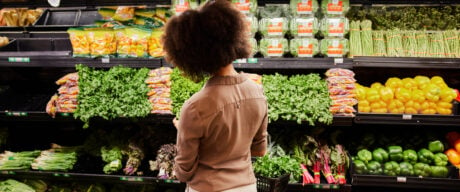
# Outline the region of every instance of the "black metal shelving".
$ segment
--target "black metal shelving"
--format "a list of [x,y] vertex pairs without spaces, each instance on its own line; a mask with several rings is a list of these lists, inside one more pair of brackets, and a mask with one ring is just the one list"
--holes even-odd
[[330,191],[333,192],[351,192],[352,188],[351,184],[340,185],[336,184],[309,184],[303,185],[299,183],[297,184],[289,184],[287,188],[287,191],[293,191],[318,192]]
[[425,58],[403,57],[355,57],[353,60],[353,68],[358,68],[362,67],[369,68],[409,68],[430,69],[434,68],[439,69],[460,69],[460,59],[456,58]]
[[374,124],[397,125],[424,125],[429,126],[427,125],[448,126],[460,126],[460,115],[421,115],[399,114],[372,114],[368,113],[364,114],[359,112],[354,119],[354,123],[359,124]]
[[432,178],[430,177],[426,178],[416,177],[394,176],[369,175],[352,175],[352,186],[360,187],[363,186],[386,187],[401,188],[415,188],[437,190],[442,190],[457,191],[460,187],[460,183],[458,179],[440,178]]

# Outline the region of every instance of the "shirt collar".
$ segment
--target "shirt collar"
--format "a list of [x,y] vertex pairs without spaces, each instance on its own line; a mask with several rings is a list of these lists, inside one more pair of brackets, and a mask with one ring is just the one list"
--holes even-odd
[[206,86],[221,85],[230,85],[239,84],[247,80],[247,76],[243,73],[239,73],[238,75],[230,76],[214,76],[209,79],[206,84]]

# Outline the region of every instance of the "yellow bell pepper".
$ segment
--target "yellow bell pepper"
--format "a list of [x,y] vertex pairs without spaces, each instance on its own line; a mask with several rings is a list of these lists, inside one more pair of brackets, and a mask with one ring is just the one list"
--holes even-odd
[[403,113],[405,110],[404,103],[399,100],[395,99],[391,101],[387,106],[388,111],[391,113]]
[[381,100],[386,101],[384,102],[388,102],[391,101],[394,97],[394,93],[392,89],[388,87],[381,87],[379,91]]
[[438,107],[448,109],[452,109],[453,105],[452,103],[443,101],[439,101],[436,103],[436,107]]
[[396,91],[396,95],[395,93],[396,98],[402,102],[406,102],[410,100],[411,100],[412,96],[411,91],[409,89],[403,88],[398,88]]
[[412,91],[412,100],[414,100],[416,102],[421,103],[425,101],[425,95],[423,91],[418,89],[416,89]]
[[369,88],[368,90],[367,88],[366,95],[366,100],[367,100],[372,103],[373,102],[380,100],[380,96],[379,92],[377,88]]
[[418,87],[418,86],[415,80],[411,78],[406,78],[402,79],[402,84],[404,88],[411,90],[417,89]]
[[435,102],[439,100],[439,95],[441,91],[441,90],[437,85],[430,83],[423,89],[424,94],[425,92],[425,97],[427,100]]
[[414,77],[414,79],[416,82],[419,89],[422,89],[431,81],[430,78],[429,78],[425,76],[419,76],[421,75]]
[[436,110],[437,113],[443,115],[450,115],[452,114],[452,110],[450,109],[439,107],[437,107]]
[[355,88],[356,96],[356,97],[359,101],[367,99],[366,98],[366,89],[368,89],[368,88],[361,86],[359,86]]
[[382,83],[376,82],[370,85],[372,86],[369,88],[374,88],[378,90],[379,89],[383,87],[385,87],[381,84]]
[[417,104],[419,103],[412,101],[414,100],[411,100],[404,103],[405,109],[404,113],[409,114],[417,114],[418,112],[419,107],[420,109],[420,104]]
[[414,108],[412,107],[407,108],[406,106],[404,113],[407,114],[417,114],[418,112],[419,111]]
[[377,109],[371,109],[371,112],[374,113],[387,113],[387,111],[388,113],[387,108],[381,108]]
[[447,88],[442,88],[440,93],[439,96],[441,101],[449,102],[453,102],[451,101],[454,100],[457,96],[457,94],[454,89],[453,89],[446,87]]
[[412,107],[413,108],[417,111],[420,111],[421,107],[421,104],[419,102],[415,102],[415,100]]
[[392,77],[386,80],[388,81],[385,82],[385,86],[390,88],[394,90],[398,88],[403,87],[403,83],[402,83],[401,79],[400,79],[396,77]]
[[427,108],[429,109],[425,109],[421,111],[421,114],[436,114],[437,110],[436,112],[436,109]]
[[365,112],[367,113],[371,111],[371,109],[369,101],[365,100],[359,100],[358,103],[358,111],[361,112]]
[[441,88],[445,88],[448,87],[443,78],[439,76],[433,76],[430,80],[430,82],[436,85]]

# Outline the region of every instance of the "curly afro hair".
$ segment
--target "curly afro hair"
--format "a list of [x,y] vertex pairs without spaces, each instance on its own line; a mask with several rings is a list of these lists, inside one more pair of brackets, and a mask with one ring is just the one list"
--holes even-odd
[[211,0],[196,10],[188,10],[177,16],[172,17],[166,25],[165,33],[162,40],[164,50],[166,54],[166,60],[182,71],[190,79],[196,82],[202,81],[205,76],[214,74],[221,68],[230,64],[236,59],[249,57],[251,50],[251,46],[249,42],[249,28],[243,14],[236,9],[228,0]]

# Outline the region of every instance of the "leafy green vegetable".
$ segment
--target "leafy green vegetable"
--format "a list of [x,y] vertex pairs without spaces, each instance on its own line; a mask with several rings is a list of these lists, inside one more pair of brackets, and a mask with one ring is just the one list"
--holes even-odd
[[34,159],[40,155],[40,151],[38,150],[34,150],[36,151],[31,151],[15,152],[5,151],[2,155],[1,153],[0,164],[0,170],[12,170],[25,169],[29,169]]
[[104,167],[103,169],[104,173],[109,174],[116,172],[122,169],[122,164],[121,159],[122,161],[122,152],[120,148],[116,147],[115,147],[108,149],[107,147],[103,147],[102,146],[101,151],[102,160],[107,163]]
[[171,98],[173,102],[172,104],[173,106],[173,112],[179,119],[180,113],[181,108],[183,104],[183,103],[202,88],[206,80],[203,81],[199,83],[195,83],[189,79],[183,76],[180,70],[176,68],[174,68],[172,73],[171,76]]
[[147,94],[149,90],[144,81],[146,80],[149,71],[147,68],[135,69],[119,66],[114,67],[106,71],[98,70],[87,67],[80,64],[76,66],[79,76],[79,87],[80,91],[78,97],[78,106],[74,114],[74,118],[78,118],[84,122],[84,128],[89,127],[89,120],[93,117],[101,117],[107,120],[113,119],[119,117],[143,117],[149,115],[151,108],[151,103],[149,102]]
[[362,54],[365,56],[373,56],[374,54],[373,36],[372,33],[372,22],[369,20],[364,20],[360,22],[361,32],[361,40]]
[[268,116],[270,121],[276,121],[280,119],[287,120],[295,120],[299,124],[303,121],[307,121],[310,125],[314,125],[317,122],[328,124],[332,123],[332,115],[329,110],[331,99],[330,100],[326,81],[322,80],[319,74],[296,75],[289,77],[278,74],[274,75],[263,75],[263,84],[269,107]]
[[12,179],[10,179],[0,182],[0,191],[5,192],[35,192],[35,190],[29,186],[23,183]]
[[349,31],[349,21],[348,19],[344,17],[339,17],[341,18],[323,18],[321,21],[320,28],[320,32],[323,37],[344,37]]
[[361,37],[360,25],[360,21],[351,21],[350,26],[350,53],[349,57],[353,58],[355,56],[362,56],[363,54],[362,44]]
[[373,42],[373,46],[374,50],[373,56],[387,56],[387,52],[385,40],[385,32],[383,31],[372,31]]
[[317,11],[319,6],[317,0],[291,0],[290,3],[290,7],[291,13],[294,17],[295,16],[314,15]]
[[349,10],[350,9],[350,5],[349,0],[322,0],[321,3],[321,9],[323,14],[329,17],[331,17],[345,15]]
[[262,18],[259,22],[259,30],[261,33],[263,37],[283,37],[289,29],[289,22],[287,18],[281,17],[277,17],[275,18]]
[[300,39],[294,39],[290,40],[290,52],[293,56],[298,57],[312,57],[318,54],[319,52],[319,44],[317,39],[313,38],[304,38]]
[[308,18],[294,18],[290,20],[290,30],[291,34],[295,37],[314,37],[317,33],[319,29],[319,25],[318,21],[315,17],[312,17]]
[[259,49],[259,50],[264,57],[282,57],[285,53],[289,52],[289,47],[288,40],[284,38],[264,38],[260,40]]
[[347,39],[324,39],[320,41],[320,50],[321,54],[330,57],[341,57],[347,55],[349,51],[349,44]]
[[273,157],[271,158],[267,155],[264,156],[257,159],[253,166],[254,166],[254,172],[259,175],[265,177],[276,178],[286,174],[291,174],[291,178],[293,178],[297,179],[302,173],[299,162],[298,162],[294,159],[286,155],[285,156]]
[[73,169],[73,167],[77,160],[77,154],[75,151],[71,152],[63,151],[57,151],[50,149],[52,150],[42,151],[40,155],[37,159],[33,160],[35,161],[31,164],[33,170],[55,171],[67,171]]

